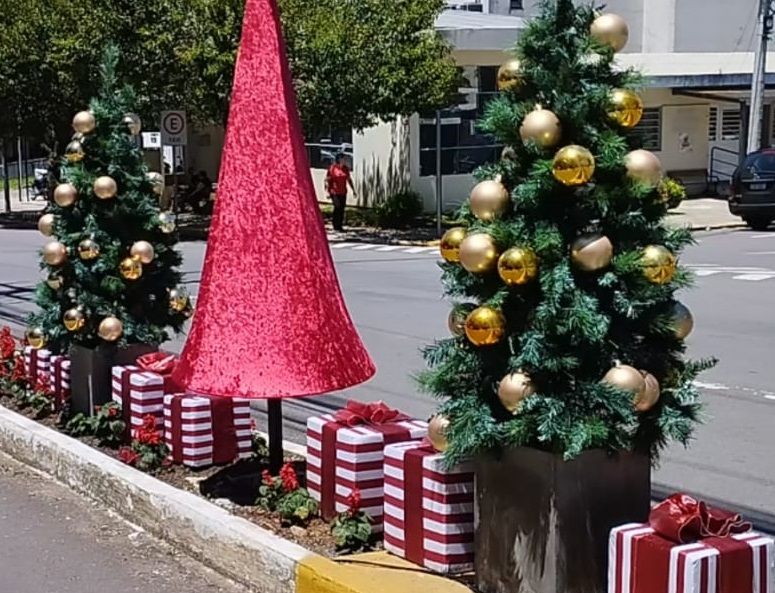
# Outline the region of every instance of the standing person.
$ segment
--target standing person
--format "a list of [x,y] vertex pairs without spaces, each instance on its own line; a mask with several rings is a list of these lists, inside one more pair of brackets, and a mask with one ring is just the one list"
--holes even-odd
[[339,151],[336,155],[336,161],[328,170],[326,178],[326,190],[334,206],[333,219],[333,228],[337,231],[342,231],[343,227],[348,189],[348,184],[355,195],[355,190],[350,170],[346,163],[345,154]]

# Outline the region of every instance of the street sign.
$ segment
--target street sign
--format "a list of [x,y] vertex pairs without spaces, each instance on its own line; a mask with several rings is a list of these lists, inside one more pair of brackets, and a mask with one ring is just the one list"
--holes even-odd
[[161,136],[162,144],[168,146],[187,146],[187,130],[186,115],[185,111],[164,111],[161,117]]
[[161,141],[161,134],[158,132],[142,132],[142,144],[144,149],[160,149],[162,144]]

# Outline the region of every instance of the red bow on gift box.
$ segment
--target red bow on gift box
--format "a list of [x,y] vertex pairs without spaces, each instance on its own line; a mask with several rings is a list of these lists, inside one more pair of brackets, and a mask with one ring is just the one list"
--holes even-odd
[[733,534],[745,533],[751,529],[751,524],[744,521],[740,515],[730,511],[711,507],[705,503],[685,494],[679,493],[672,495],[652,509],[649,518],[650,527],[658,534],[665,538],[677,543],[690,543],[708,537],[727,537]]
[[143,355],[137,358],[136,363],[138,367],[144,371],[156,373],[164,379],[164,389],[165,393],[174,393],[181,390],[179,386],[172,381],[172,374],[176,367],[178,359],[175,355],[160,351],[156,351]]
[[409,419],[409,417],[395,409],[388,407],[383,401],[367,404],[351,400],[347,402],[346,407],[336,412],[334,415],[336,422],[350,427],[358,425],[367,424],[378,425],[404,421]]

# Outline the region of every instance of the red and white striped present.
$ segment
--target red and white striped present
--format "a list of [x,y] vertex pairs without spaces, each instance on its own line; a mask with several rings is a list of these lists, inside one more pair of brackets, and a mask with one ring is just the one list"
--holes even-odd
[[165,442],[170,449],[173,462],[191,467],[202,467],[231,463],[238,459],[247,458],[252,455],[252,440],[250,400],[244,399],[187,394],[166,394],[164,398],[164,430]]
[[52,355],[50,359],[50,388],[54,398],[54,407],[55,411],[61,410],[64,404],[69,400],[71,395],[70,382],[70,377],[71,361],[67,356],[59,355]]
[[458,573],[472,570],[474,563],[474,471],[472,463],[465,463],[453,468],[446,468],[442,455],[424,442],[408,442],[385,446],[384,546],[386,550],[419,565],[439,573]]
[[427,422],[414,420],[380,403],[366,404],[350,401],[346,408],[335,413],[309,418],[307,425],[307,487],[313,498],[320,502],[321,515],[328,521],[348,509],[347,498],[356,488],[360,490],[362,498],[362,508],[373,520],[372,528],[376,533],[382,530],[384,487],[383,474],[384,448],[387,444],[421,439],[427,435]]
[[143,370],[136,366],[128,365],[124,366],[114,366],[112,370],[112,400],[122,406],[123,416],[129,430],[142,426],[144,417],[150,415],[155,417],[159,428],[163,427],[164,417],[164,378],[159,374]]
[[609,574],[608,593],[773,593],[773,572],[774,566],[773,539],[755,532],[731,535],[727,537],[711,537],[702,539],[694,543],[678,544],[659,535],[647,524],[633,523],[614,528],[611,532],[609,543]]
[[41,380],[48,382],[50,379],[50,362],[52,354],[48,349],[37,349],[30,346],[25,346],[24,351],[25,370],[27,378],[34,387]]

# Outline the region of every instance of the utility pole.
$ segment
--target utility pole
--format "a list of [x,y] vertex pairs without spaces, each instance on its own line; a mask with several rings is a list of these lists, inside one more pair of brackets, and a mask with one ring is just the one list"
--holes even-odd
[[769,38],[773,28],[773,21],[772,0],[759,0],[759,9],[757,31],[760,42],[757,46],[754,58],[751,92],[747,148],[748,154],[761,148],[763,109],[763,99],[765,88],[766,58]]

